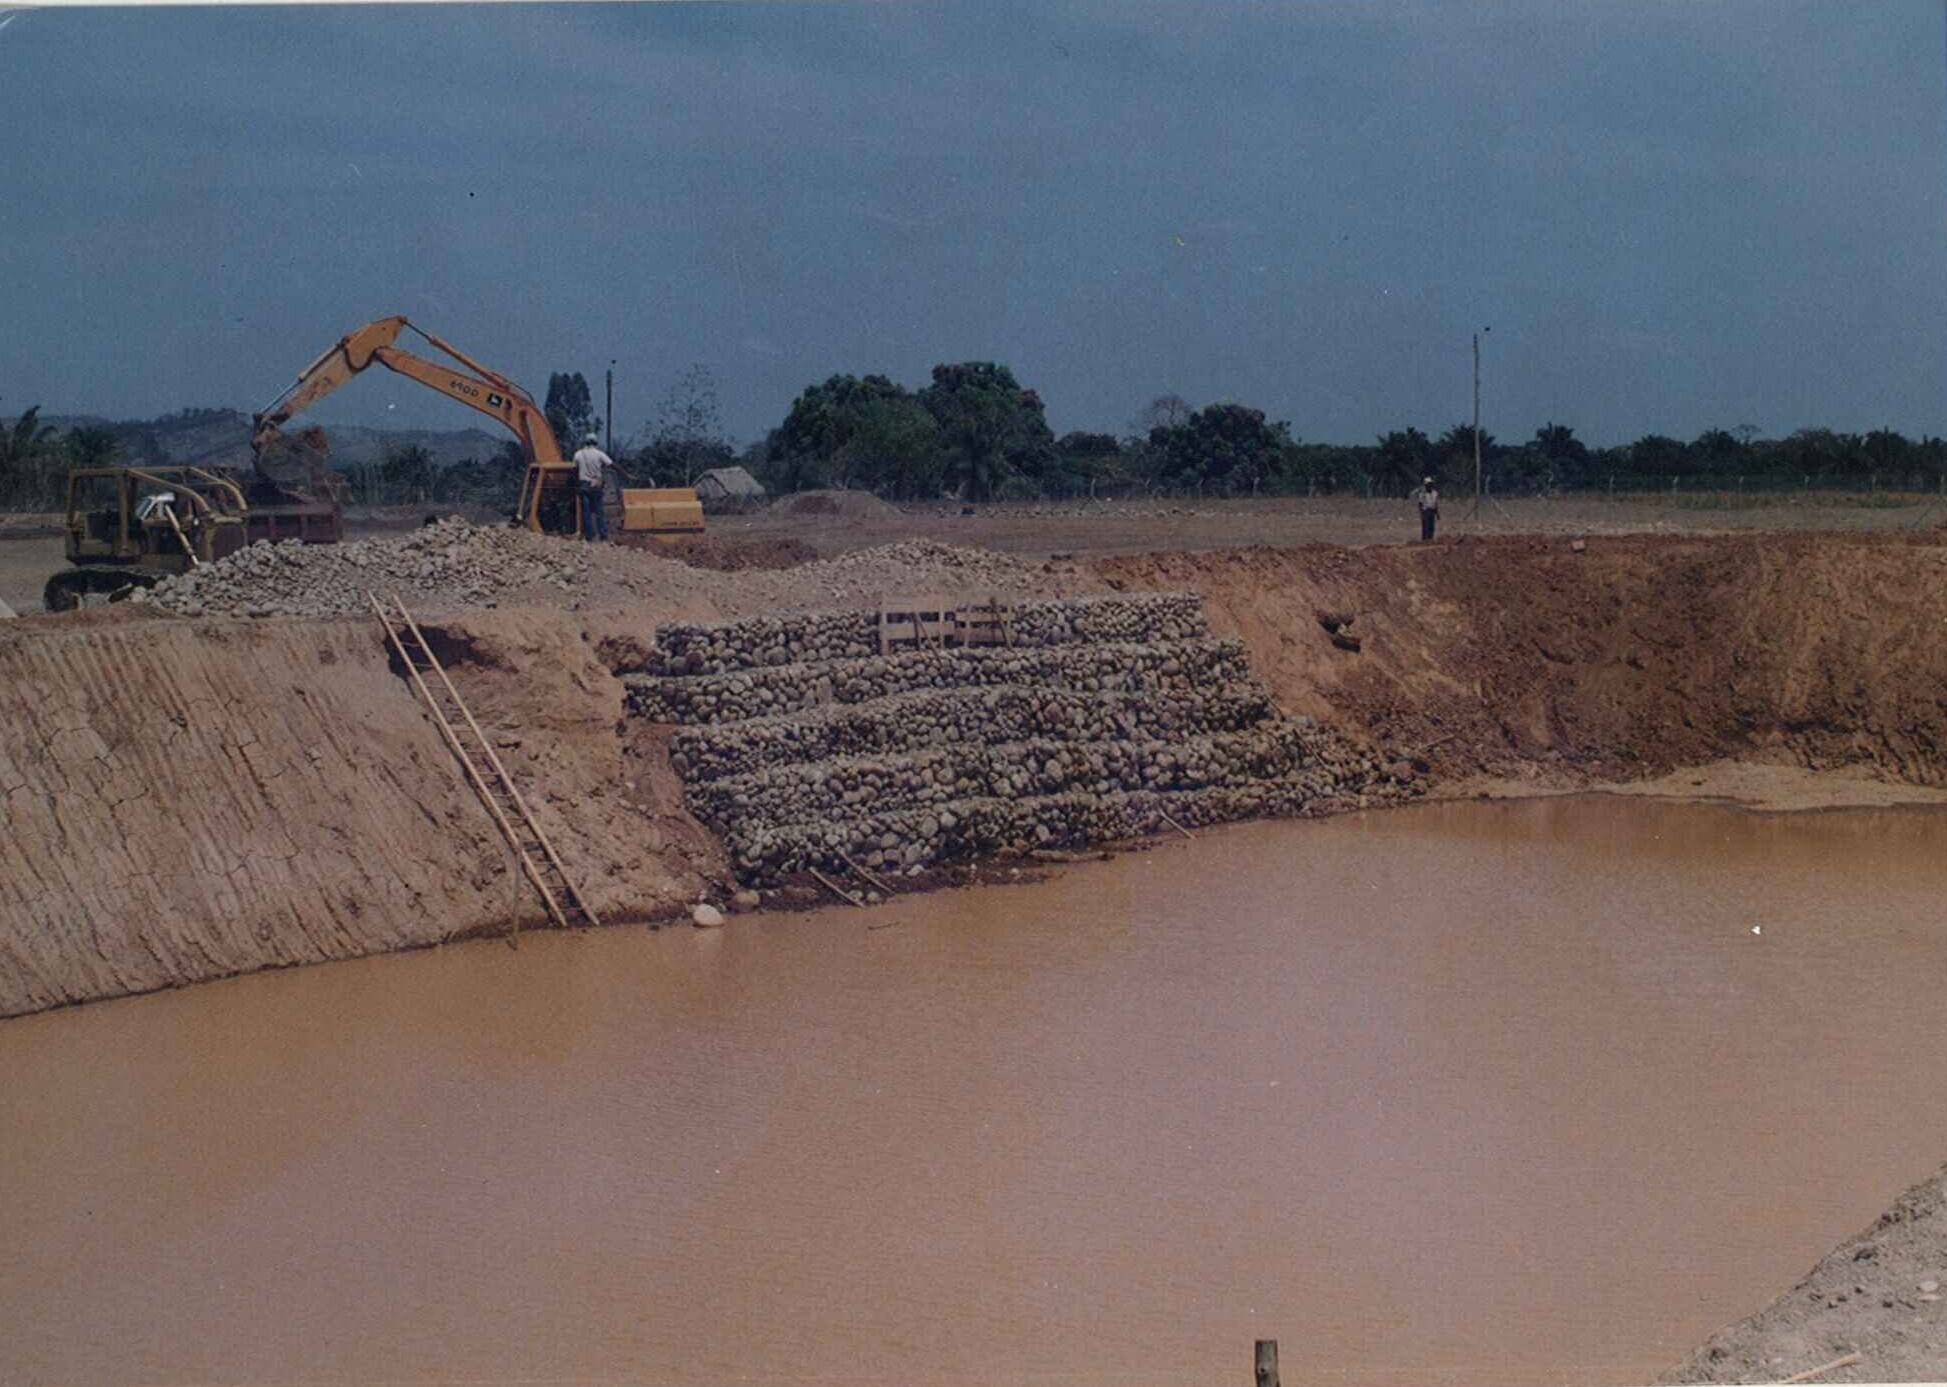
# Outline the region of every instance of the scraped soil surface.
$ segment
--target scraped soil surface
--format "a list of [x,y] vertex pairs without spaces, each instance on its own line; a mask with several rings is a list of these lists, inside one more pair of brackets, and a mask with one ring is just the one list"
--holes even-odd
[[1947,1166],[1940,1171],[1910,1188],[1871,1227],[1824,1257],[1798,1285],[1757,1314],[1712,1336],[1699,1350],[1660,1380],[1667,1383],[1731,1383],[1776,1381],[1858,1353],[1858,1361],[1819,1374],[1819,1382],[1939,1380],[1947,1370],[1947,1303],[1942,1297],[1947,1278]]

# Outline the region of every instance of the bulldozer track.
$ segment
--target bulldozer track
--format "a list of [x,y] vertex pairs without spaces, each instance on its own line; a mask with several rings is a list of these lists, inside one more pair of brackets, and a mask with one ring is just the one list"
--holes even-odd
[[[401,598],[395,592],[384,606],[373,593],[367,599],[419,695],[485,807],[515,853],[523,871],[540,896],[552,921],[561,928],[601,923],[574,884],[553,845],[534,818],[522,795]],[[465,726],[491,774],[485,772],[455,725],[456,721]]]

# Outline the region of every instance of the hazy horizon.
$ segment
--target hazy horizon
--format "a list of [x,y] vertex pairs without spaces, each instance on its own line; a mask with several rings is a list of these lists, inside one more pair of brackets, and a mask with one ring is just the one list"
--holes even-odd
[[[881,372],[918,387],[936,361],[999,359],[1041,392],[1054,428],[1121,432],[1152,396],[1242,400],[1316,441],[1356,443],[1409,423],[1437,433],[1470,412],[1469,334],[1483,326],[1483,427],[1512,443],[1552,418],[1596,445],[1750,424],[1772,437],[1809,425],[1945,435],[1947,31],[1938,4],[1775,4],[1686,5],[713,5],[19,11],[0,31],[2,266],[16,295],[0,345],[0,410],[145,418],[193,405],[257,409],[335,338],[370,318],[401,311],[543,395],[551,370],[583,371],[600,402],[603,368],[617,360],[618,437],[636,431],[678,373],[695,361],[717,376],[726,431],[747,442],[778,422],[799,390],[836,372]],[[492,422],[376,370],[315,411],[319,422],[455,430]]]

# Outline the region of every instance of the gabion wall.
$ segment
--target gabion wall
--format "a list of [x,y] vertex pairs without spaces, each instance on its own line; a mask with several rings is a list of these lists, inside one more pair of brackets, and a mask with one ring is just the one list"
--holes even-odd
[[1302,813],[1324,801],[1372,802],[1418,792],[1332,730],[1280,714],[1252,675],[1241,643],[1210,638],[1198,598],[1190,593],[1027,603],[1016,610],[1012,647],[910,648],[879,656],[877,612],[848,612],[659,629],[646,673],[626,676],[629,709],[637,716],[681,724],[670,750],[693,813],[724,837],[739,876],[760,883],[811,867],[843,871],[846,856],[874,871],[892,872],[999,851],[1082,844],[1240,818]]

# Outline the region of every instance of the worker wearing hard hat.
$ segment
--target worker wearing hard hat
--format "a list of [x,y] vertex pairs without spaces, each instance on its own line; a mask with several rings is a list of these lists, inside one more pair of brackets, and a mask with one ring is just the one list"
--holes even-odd
[[1418,504],[1421,526],[1421,538],[1423,542],[1433,541],[1439,510],[1439,495],[1434,477],[1426,476],[1420,488],[1414,494]]
[[581,512],[581,531],[583,539],[606,541],[608,537],[604,498],[605,469],[612,465],[612,460],[598,445],[598,435],[591,430],[585,435],[582,447],[574,454],[573,462],[577,471],[577,483]]

